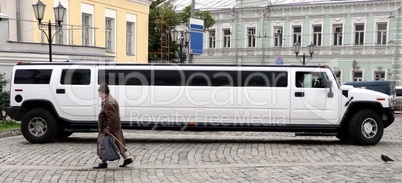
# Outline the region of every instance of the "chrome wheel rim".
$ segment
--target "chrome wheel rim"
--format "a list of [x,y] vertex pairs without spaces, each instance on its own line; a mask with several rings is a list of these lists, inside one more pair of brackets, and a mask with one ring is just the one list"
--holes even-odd
[[39,117],[34,117],[36,118],[31,119],[28,124],[28,129],[31,134],[36,137],[40,137],[44,135],[46,133],[47,129],[47,124],[45,120],[43,118]]
[[364,137],[368,138],[372,138],[376,136],[378,130],[378,126],[376,121],[375,120],[371,118],[368,118],[364,120],[361,127],[361,131]]

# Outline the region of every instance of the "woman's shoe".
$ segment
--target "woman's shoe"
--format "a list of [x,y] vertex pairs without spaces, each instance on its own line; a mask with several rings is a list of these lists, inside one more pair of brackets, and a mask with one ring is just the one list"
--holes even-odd
[[95,169],[100,169],[107,168],[107,163],[99,163],[98,166],[92,167]]
[[134,161],[130,158],[129,158],[125,160],[124,160],[123,164],[118,167],[126,167],[127,165],[132,163]]

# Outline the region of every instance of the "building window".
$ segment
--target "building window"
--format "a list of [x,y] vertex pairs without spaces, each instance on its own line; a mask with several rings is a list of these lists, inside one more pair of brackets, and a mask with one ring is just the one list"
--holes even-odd
[[274,27],[274,46],[276,47],[280,47],[282,46],[282,42],[283,34],[282,36],[283,31],[282,27]]
[[335,25],[334,28],[334,46],[338,46],[342,45],[342,26],[340,25]]
[[377,44],[380,45],[385,45],[387,42],[387,23],[378,23],[377,26]]
[[60,27],[60,31],[58,32],[57,33],[55,37],[56,44],[63,44],[64,43],[63,39],[64,35],[64,31],[62,27]]
[[[62,26],[64,25],[61,24],[60,31],[56,33],[58,34],[55,35],[55,38],[56,44],[65,44],[64,41],[64,35],[68,35],[68,33],[64,32],[68,29],[64,29],[66,28]],[[63,20],[67,20],[67,13],[65,13],[63,19]],[[65,24],[64,26],[66,26]]]
[[313,44],[317,46],[321,46],[321,42],[323,41],[321,41],[322,35],[322,29],[321,25],[317,25],[319,26],[313,26]]
[[302,44],[301,43],[301,26],[296,26],[294,27],[293,28],[293,44],[298,43]]
[[105,23],[105,45],[106,51],[107,51],[111,52],[115,50],[113,48],[114,38],[114,19],[110,18],[106,18]]
[[363,45],[364,43],[364,24],[356,24],[355,27],[355,45]]
[[91,21],[92,19],[90,14],[83,13],[82,16],[82,45],[85,46],[90,46],[92,34],[91,33],[92,22]]
[[216,44],[216,34],[215,30],[209,30],[209,48],[215,48]]
[[230,48],[230,42],[231,34],[230,29],[224,29],[223,32],[224,37],[223,42],[224,40],[223,47],[226,48]]
[[354,71],[353,74],[353,81],[362,81],[363,79],[363,72],[361,71]]
[[248,38],[248,47],[255,47],[255,32],[256,32],[255,28],[247,28],[248,36],[247,34]]
[[126,22],[126,51],[127,55],[131,55],[135,54],[135,48],[134,44],[135,42],[134,38],[135,24],[134,22]]
[[374,80],[378,81],[382,81],[385,80],[385,71],[374,71]]

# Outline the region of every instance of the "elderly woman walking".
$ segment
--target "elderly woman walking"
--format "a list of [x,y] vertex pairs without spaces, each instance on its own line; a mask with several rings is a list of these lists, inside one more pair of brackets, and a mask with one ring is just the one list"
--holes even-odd
[[[117,101],[110,95],[110,91],[108,86],[106,83],[102,83],[99,88],[98,91],[99,96],[102,100],[102,107],[98,117],[98,124],[99,132],[97,142],[97,152],[98,156],[100,155],[99,148],[100,143],[102,138],[103,138],[104,134],[112,134],[115,138],[123,144],[115,143],[121,155],[124,159],[123,164],[119,166],[123,168],[134,161],[130,158],[129,158],[126,152],[127,151],[125,147],[125,141],[122,130],[121,125],[119,109],[119,105]],[[103,160],[98,165],[92,168],[98,169],[107,168],[107,162]]]

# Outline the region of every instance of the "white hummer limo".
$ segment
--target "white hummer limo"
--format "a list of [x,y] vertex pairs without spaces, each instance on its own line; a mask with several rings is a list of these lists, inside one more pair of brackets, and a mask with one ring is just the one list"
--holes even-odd
[[347,140],[359,145],[376,145],[381,139],[385,128],[394,122],[393,103],[388,95],[373,91],[346,86],[340,86],[330,68],[325,66],[263,65],[221,65],[199,64],[128,64],[70,63],[19,63],[13,69],[13,76],[11,80],[11,90],[10,105],[6,113],[15,120],[21,120],[21,130],[25,138],[32,143],[46,143],[55,138],[65,138],[75,132],[97,132],[97,115],[102,107],[97,90],[100,84],[104,82],[108,83],[112,94],[119,103],[123,129],[138,129],[203,130],[270,131],[294,132],[298,135],[333,135],[342,140]]

